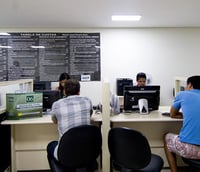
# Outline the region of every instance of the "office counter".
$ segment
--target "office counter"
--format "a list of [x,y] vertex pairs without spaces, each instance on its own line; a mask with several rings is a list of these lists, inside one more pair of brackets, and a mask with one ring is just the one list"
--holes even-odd
[[[42,117],[28,119],[14,120],[6,120],[1,123],[4,125],[11,125],[11,137],[12,159],[12,172],[19,170],[44,170],[49,169],[47,158],[46,147],[48,143],[52,140],[57,140],[58,138],[57,125],[52,123],[50,115],[45,115]],[[160,155],[164,158],[165,163],[165,167],[168,167],[164,153],[163,146],[163,133],[169,132],[178,133],[181,127],[182,123],[182,119],[172,119],[168,117],[162,115],[161,112],[169,111],[169,107],[160,107],[159,111],[153,111],[146,115],[141,115],[138,113],[122,113],[118,115],[110,115],[110,123],[112,127],[122,126],[123,127],[128,127],[136,129],[142,132],[149,140],[152,152],[156,153]],[[98,124],[102,122],[102,118],[104,114],[96,114],[94,113],[91,118],[91,123]],[[105,161],[103,166],[108,166],[109,161]]]
[[[111,123],[111,127],[127,127],[135,129],[141,131],[147,138],[150,144],[152,152],[156,154],[159,154],[164,160],[164,167],[169,167],[164,151],[163,142],[163,135],[168,132],[176,133],[178,134],[182,125],[182,119],[173,119],[167,116],[163,116],[161,112],[169,112],[170,107],[164,106],[159,108],[159,110],[155,111],[151,111],[148,115],[144,115],[137,113],[122,113],[118,115],[111,116],[110,119]],[[184,165],[181,159],[182,158],[178,158],[178,163],[179,167]]]
[[57,125],[53,124],[51,120],[51,116],[49,115],[45,115],[42,117],[32,118],[28,119],[14,120],[6,120],[2,122],[2,125],[11,125],[11,158],[12,156],[11,162],[11,166],[12,172],[18,171],[19,170],[44,170],[49,169],[49,167],[47,159],[46,147],[48,143],[52,140],[58,140]]
[[[12,172],[23,170],[45,170],[49,169],[49,165],[47,160],[47,156],[46,147],[49,142],[53,140],[58,140],[58,136],[57,125],[52,123],[51,116],[49,115],[43,115],[42,117],[22,119],[18,120],[8,120],[2,121],[1,125],[11,125],[11,165]],[[101,115],[99,115],[95,117],[95,125],[97,122],[97,124],[101,123]]]
[[134,113],[121,113],[117,115],[111,115],[110,119],[111,123],[120,122],[171,122],[182,121],[182,119],[173,119],[168,116],[164,116],[163,117],[162,112],[168,112],[170,111],[170,107],[168,106],[160,106],[158,110],[148,112],[150,113],[148,114],[140,114],[136,112]]
[[[167,116],[163,116],[161,112],[169,112],[170,108],[169,106],[162,106],[156,111],[152,111],[147,115],[145,115],[137,113],[121,113],[117,115],[111,115],[110,118],[110,127],[127,127],[135,129],[141,131],[147,138],[150,144],[152,152],[156,154],[159,154],[164,160],[164,167],[169,167],[164,151],[163,144],[163,135],[168,132],[176,133],[178,134],[182,125],[182,119],[173,119]],[[94,114],[92,119],[97,122],[101,120],[101,115],[97,114]],[[183,163],[181,158],[178,158],[178,166],[185,166],[185,164]]]
[[2,124],[7,125],[18,125],[33,124],[53,124],[52,119],[51,121],[51,116],[49,115],[43,115],[42,117],[30,118],[15,120],[6,120],[2,122]]

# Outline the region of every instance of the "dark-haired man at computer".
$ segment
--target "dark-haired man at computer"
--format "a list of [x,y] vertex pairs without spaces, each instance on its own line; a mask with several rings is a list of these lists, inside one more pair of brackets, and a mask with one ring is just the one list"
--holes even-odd
[[[67,79],[65,83],[64,87],[67,97],[64,98],[57,101],[53,104],[51,113],[53,122],[57,124],[58,124],[59,139],[61,138],[63,134],[71,128],[81,125],[90,124],[90,117],[92,113],[92,104],[90,99],[86,97],[80,96],[80,84],[78,80],[72,79]],[[49,163],[53,157],[54,158],[58,160],[57,155],[57,150],[59,142],[60,141],[53,141],[48,144],[47,149],[47,154]]]
[[146,74],[142,72],[138,73],[136,76],[137,86],[145,86],[146,84]]
[[[170,117],[175,118],[183,118],[183,125],[180,131],[179,135],[170,133],[165,134],[164,139],[164,147],[167,159],[172,172],[177,172],[176,155],[187,158],[192,159],[200,159],[200,107],[199,109],[200,101],[200,76],[192,76],[187,79],[186,91],[180,91],[178,95],[176,97],[172,105],[170,112]],[[180,108],[182,109],[182,112],[179,112]]]

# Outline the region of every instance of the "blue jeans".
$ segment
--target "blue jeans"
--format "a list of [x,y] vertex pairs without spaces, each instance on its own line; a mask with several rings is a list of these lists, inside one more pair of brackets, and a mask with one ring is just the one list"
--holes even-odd
[[51,169],[52,169],[50,161],[51,162],[54,158],[55,160],[54,156],[54,152],[56,145],[57,147],[58,141],[54,141],[50,142],[47,146],[47,158]]

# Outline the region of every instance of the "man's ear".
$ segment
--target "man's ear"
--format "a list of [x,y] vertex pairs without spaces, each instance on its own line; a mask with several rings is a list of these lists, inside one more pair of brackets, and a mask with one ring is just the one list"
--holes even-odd
[[193,86],[190,82],[188,85],[188,89],[193,89]]
[[79,90],[78,95],[80,95],[80,91]]

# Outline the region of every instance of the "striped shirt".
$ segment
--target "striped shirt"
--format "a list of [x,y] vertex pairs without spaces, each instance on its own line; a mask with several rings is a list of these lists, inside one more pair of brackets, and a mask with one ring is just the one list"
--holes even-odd
[[[90,99],[86,97],[84,97],[77,95],[72,95],[74,96],[69,96],[65,98],[63,98],[55,102],[52,107],[51,115],[57,119],[59,136],[59,140],[61,138],[63,134],[71,128],[75,127],[76,126],[87,124],[90,124],[90,115],[92,108],[92,104]],[[57,159],[57,149],[56,147],[54,154],[54,155]]]

